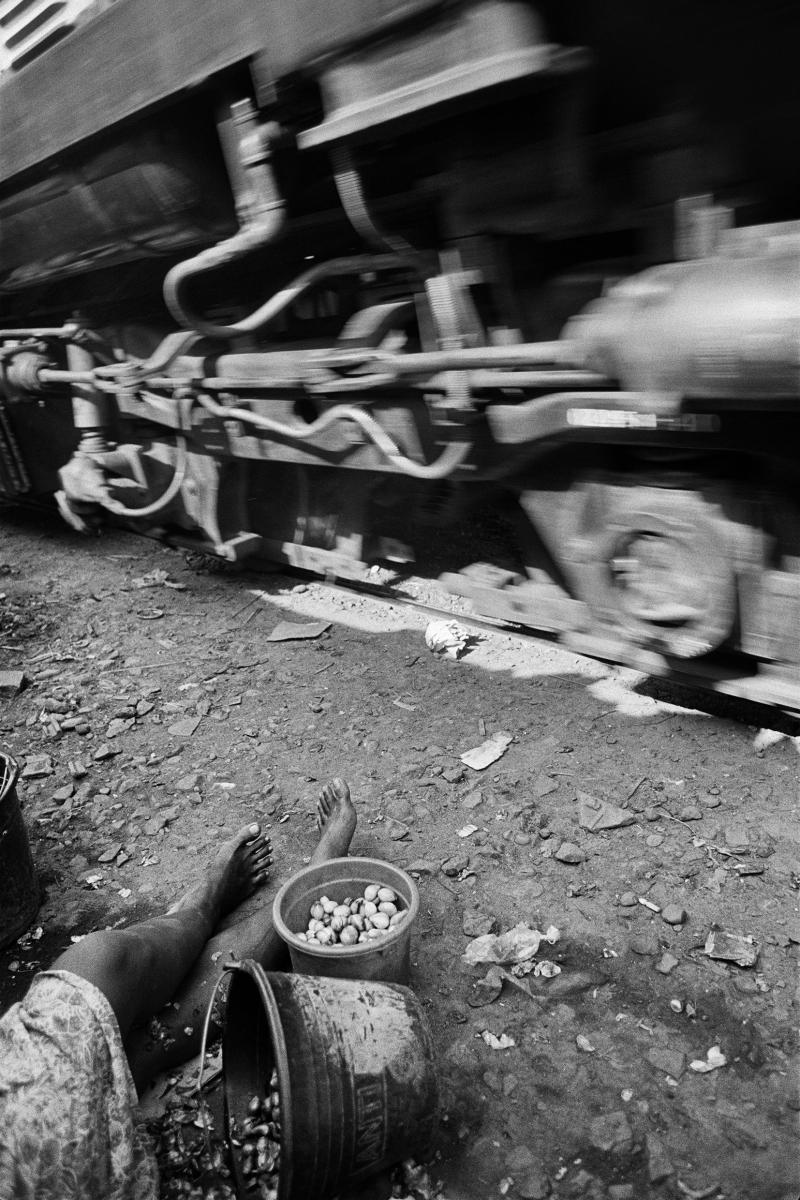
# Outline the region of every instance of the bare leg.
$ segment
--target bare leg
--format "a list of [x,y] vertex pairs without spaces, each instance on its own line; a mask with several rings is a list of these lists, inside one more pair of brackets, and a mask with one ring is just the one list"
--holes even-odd
[[167,1002],[189,970],[222,916],[240,903],[266,881],[271,854],[269,840],[262,836],[257,824],[244,827],[220,849],[204,880],[196,885],[164,915],[135,924],[126,929],[102,931],[90,934],[63,953],[53,964],[53,969],[69,971],[90,981],[104,993],[112,1007],[124,1038],[133,1025],[146,1020]]
[[[206,943],[180,987],[171,997],[170,1006],[159,1014],[159,1023],[165,1038],[157,1043],[144,1029],[133,1029],[125,1045],[138,1090],[159,1072],[194,1057],[200,1051],[203,1020],[214,989],[227,961],[253,958],[268,970],[286,969],[289,964],[285,946],[274,930],[270,906],[263,906],[247,917],[219,931]],[[324,787],[317,804],[317,826],[321,835],[311,857],[312,864],[347,855],[356,826],[357,819],[347,784],[338,778]],[[218,1032],[218,1027],[211,1025],[212,1035]]]

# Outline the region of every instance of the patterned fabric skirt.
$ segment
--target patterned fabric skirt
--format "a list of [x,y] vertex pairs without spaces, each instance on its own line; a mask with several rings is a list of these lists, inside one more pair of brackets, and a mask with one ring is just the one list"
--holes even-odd
[[158,1200],[158,1174],[153,1149],[137,1115],[137,1095],[115,1016],[105,996],[89,982],[67,971],[47,971],[36,976],[23,1002],[13,1005],[0,1021],[0,1200]]

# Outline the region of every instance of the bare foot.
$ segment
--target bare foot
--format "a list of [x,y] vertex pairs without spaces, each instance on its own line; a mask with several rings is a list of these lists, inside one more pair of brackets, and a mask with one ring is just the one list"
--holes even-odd
[[330,783],[325,785],[318,799],[316,824],[320,832],[320,840],[311,857],[311,862],[315,863],[347,855],[357,825],[357,815],[351,799],[348,785],[342,779],[336,778]]
[[259,824],[253,823],[243,827],[219,849],[203,880],[192,888],[170,911],[192,906],[208,906],[213,924],[240,904],[267,880],[271,857],[271,843],[269,838],[261,833]]

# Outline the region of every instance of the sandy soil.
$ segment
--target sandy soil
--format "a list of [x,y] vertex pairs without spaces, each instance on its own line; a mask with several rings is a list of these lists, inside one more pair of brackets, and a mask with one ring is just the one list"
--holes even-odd
[[[800,1194],[797,1050],[800,854],[797,728],[742,708],[677,705],[645,678],[502,633],[486,633],[460,661],[433,655],[424,643],[427,614],[277,574],[215,574],[189,565],[181,555],[122,533],[84,541],[57,523],[11,513],[0,530],[0,669],[23,669],[30,683],[19,695],[0,697],[0,745],[28,768],[18,790],[45,894],[31,932],[0,954],[0,1002],[5,1007],[75,934],[126,923],[158,910],[194,877],[224,833],[255,817],[268,827],[276,850],[274,879],[261,904],[311,853],[315,797],[322,782],[337,774],[349,779],[361,818],[352,852],[386,859],[415,872],[423,903],[413,940],[413,986],[423,1001],[435,1034],[446,1106],[431,1174],[448,1198],[541,1197],[796,1199]],[[489,966],[470,966],[462,957],[473,938],[520,924],[560,933],[538,953],[561,969],[555,976],[484,982]],[[459,756],[500,730],[513,737],[504,755],[484,770],[471,770]],[[271,643],[266,637],[281,620],[330,622],[315,639]],[[737,943],[756,959],[749,967],[712,956],[725,944],[722,932],[754,940]],[[585,827],[600,810],[628,823],[600,831]],[[430,602],[437,590],[421,583],[410,590]]]

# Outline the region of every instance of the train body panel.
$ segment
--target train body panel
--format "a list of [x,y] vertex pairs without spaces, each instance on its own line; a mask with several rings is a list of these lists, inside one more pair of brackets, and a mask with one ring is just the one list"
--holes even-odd
[[773,135],[776,109],[796,112],[779,46],[796,17],[777,6],[765,42],[748,45],[747,5],[731,4],[721,31],[693,7],[652,5],[633,16],[620,5],[487,0],[321,4],[120,0],[0,86],[0,484],[6,497],[54,494],[67,521],[82,529],[110,520],[231,561],[254,555],[357,580],[377,561],[408,559],[433,528],[447,542],[490,515],[502,530],[493,562],[469,562],[452,552],[447,582],[489,615],[558,634],[585,652],[701,680],[787,708],[800,709],[800,201],[792,170]]

